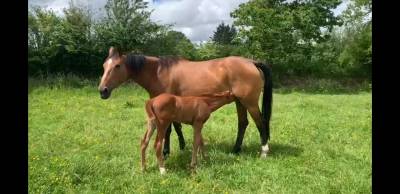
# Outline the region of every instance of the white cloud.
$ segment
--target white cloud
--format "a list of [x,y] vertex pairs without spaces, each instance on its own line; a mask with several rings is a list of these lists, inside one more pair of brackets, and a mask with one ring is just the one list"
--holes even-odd
[[249,0],[221,0],[217,1],[209,0],[175,0],[171,1],[162,1],[155,3],[150,3],[150,5],[154,10],[151,17],[153,21],[157,21],[163,24],[174,24],[173,29],[184,33],[191,41],[196,42],[208,40],[215,30],[218,25],[222,22],[228,24],[232,24],[233,20],[230,16],[230,13],[241,3],[247,2]]
[[341,4],[336,7],[337,8],[333,10],[335,16],[337,16],[343,12],[347,7],[349,3],[349,0],[343,0]]

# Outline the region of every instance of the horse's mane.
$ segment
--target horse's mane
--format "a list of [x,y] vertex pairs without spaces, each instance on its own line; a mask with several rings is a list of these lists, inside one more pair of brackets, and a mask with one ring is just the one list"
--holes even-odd
[[126,53],[126,63],[128,67],[136,72],[140,72],[144,65],[146,60],[144,55],[141,55],[132,53],[128,53],[127,55]]
[[[140,72],[140,70],[144,67],[146,60],[145,56],[140,54],[128,53],[126,55],[126,63],[128,67],[136,72]],[[175,64],[182,60],[187,60],[183,58],[178,56],[160,56],[159,59],[159,64],[164,67],[170,67]]]
[[164,67],[168,67],[167,68],[177,63],[182,60],[186,60],[184,58],[177,56],[160,56],[159,59],[159,64]]

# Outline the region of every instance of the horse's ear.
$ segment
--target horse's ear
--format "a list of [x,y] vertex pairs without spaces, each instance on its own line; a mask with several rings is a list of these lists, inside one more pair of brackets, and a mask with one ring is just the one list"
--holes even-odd
[[114,47],[110,47],[109,52],[109,57],[116,55],[119,56],[119,50],[118,49]]

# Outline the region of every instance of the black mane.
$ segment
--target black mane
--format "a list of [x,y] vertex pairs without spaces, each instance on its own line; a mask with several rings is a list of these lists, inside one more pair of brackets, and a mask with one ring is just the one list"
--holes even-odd
[[[129,69],[135,72],[140,72],[143,68],[145,64],[146,60],[144,55],[129,53],[130,54],[126,54],[126,64]],[[159,56],[159,64],[164,67],[166,67],[168,68],[177,63],[181,60],[185,60],[184,58],[176,56]]]
[[181,60],[184,60],[184,58],[176,56],[160,56],[159,59],[159,64],[164,67],[169,67],[177,63]]
[[135,72],[140,72],[144,65],[146,60],[144,55],[139,55],[131,53],[130,53],[126,55],[126,63],[127,67]]

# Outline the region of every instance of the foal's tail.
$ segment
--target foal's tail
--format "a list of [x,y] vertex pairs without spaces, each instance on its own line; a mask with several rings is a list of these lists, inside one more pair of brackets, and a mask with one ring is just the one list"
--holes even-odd
[[154,125],[159,123],[157,123],[158,121],[158,119],[155,113],[154,114],[154,110],[152,100],[148,100],[146,103],[145,107],[147,115],[149,120],[151,120]]
[[152,105],[152,101],[151,100],[147,100],[149,101],[146,101],[145,108],[148,118],[155,118],[155,116]]
[[263,119],[266,123],[265,124],[265,128],[267,136],[267,141],[270,137],[270,129],[269,125],[270,121],[272,106],[272,75],[271,68],[267,65],[260,62],[258,62],[254,65],[258,68],[263,72],[265,81],[264,85],[264,89],[262,103],[262,113]]

